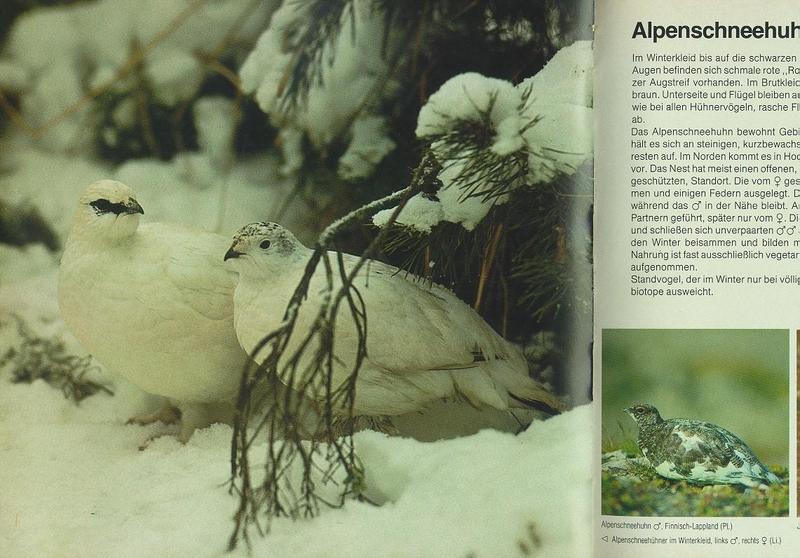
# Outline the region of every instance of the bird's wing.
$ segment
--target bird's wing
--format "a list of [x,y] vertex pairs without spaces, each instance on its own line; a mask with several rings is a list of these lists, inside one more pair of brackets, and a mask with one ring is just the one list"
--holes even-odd
[[[375,365],[398,372],[418,372],[424,370],[455,370],[475,367],[483,361],[515,357],[508,344],[475,312],[446,288],[427,282],[391,266],[372,261],[362,268],[354,284],[367,310],[367,358]],[[340,344],[356,344],[358,336],[348,304],[344,302],[338,312],[336,334]],[[349,271],[359,258],[344,254],[345,266]],[[335,255],[331,254],[338,288],[340,284]]]
[[219,320],[230,319],[233,314],[233,292],[236,282],[236,275],[223,266],[223,257],[229,243],[223,236],[159,224],[151,228],[142,227],[141,232],[145,235],[159,235],[159,243],[149,242],[149,245],[169,246],[169,250],[164,253],[164,270],[167,281],[165,293],[171,298],[172,302],[180,304],[203,317],[210,320]]
[[678,424],[673,430],[673,436],[677,438],[675,447],[677,455],[682,455],[685,461],[705,462],[722,466],[730,462],[735,456],[732,441],[726,433],[731,435],[735,441],[739,439],[720,428],[705,422],[685,420]]
[[760,464],[760,462],[749,446],[739,437],[735,434],[728,430],[719,426],[715,426],[719,438],[724,441],[725,445],[731,449],[731,454],[735,453],[742,460],[750,464]]

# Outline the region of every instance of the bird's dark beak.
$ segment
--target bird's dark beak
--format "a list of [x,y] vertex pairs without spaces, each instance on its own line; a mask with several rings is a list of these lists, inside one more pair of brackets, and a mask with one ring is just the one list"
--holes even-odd
[[137,213],[144,214],[144,211],[140,204],[133,198],[131,198],[124,204],[127,213],[133,214]]
[[232,246],[225,254],[224,258],[224,262],[230,259],[240,257],[238,256],[243,255],[243,253],[235,251]]

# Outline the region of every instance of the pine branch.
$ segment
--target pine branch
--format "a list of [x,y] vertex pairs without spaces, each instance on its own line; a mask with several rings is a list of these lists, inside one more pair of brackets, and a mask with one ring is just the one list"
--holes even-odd
[[294,54],[284,86],[280,93],[282,110],[289,111],[307,99],[309,91],[313,85],[322,83],[323,65],[331,61],[324,59],[326,51],[336,43],[346,18],[350,18],[355,32],[353,0],[307,0],[297,2],[304,15],[296,20],[294,29],[289,30],[287,36],[293,36],[292,47]]
[[[459,200],[463,201],[473,197],[479,197],[485,202],[498,199],[529,182],[529,164],[527,150],[521,149],[513,153],[501,155],[491,149],[496,137],[495,125],[492,119],[492,113],[497,100],[497,93],[491,95],[487,104],[482,108],[474,105],[475,113],[472,118],[448,118],[448,129],[442,132],[425,136],[430,145],[445,168],[458,167],[458,173],[446,187],[452,187],[460,190]],[[536,124],[536,120],[532,119],[523,126],[523,130]],[[527,96],[523,95],[522,106]]]
[[[543,328],[552,328],[565,307],[589,304],[591,293],[577,293],[570,261],[567,239],[569,216],[573,204],[587,196],[591,197],[591,183],[579,174],[569,177],[560,177],[550,183],[512,190],[507,202],[493,208],[474,230],[468,231],[458,224],[441,222],[428,233],[396,224],[391,227],[384,248],[394,264],[411,273],[450,287],[463,300],[479,302],[478,308],[483,317],[496,329],[512,339],[521,342],[528,338],[531,332]],[[587,241],[587,252],[578,256],[590,260],[591,248]],[[502,227],[502,239],[495,236],[498,227]]]

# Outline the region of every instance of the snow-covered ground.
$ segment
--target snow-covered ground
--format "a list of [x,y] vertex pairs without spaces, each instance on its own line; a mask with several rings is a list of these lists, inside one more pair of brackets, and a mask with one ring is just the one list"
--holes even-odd
[[[75,405],[41,380],[28,384],[12,384],[7,369],[0,378],[0,450],[3,464],[0,474],[0,557],[218,556],[224,553],[238,499],[228,494],[230,426],[218,425],[197,432],[185,447],[169,436],[156,439],[144,452],[137,446],[159,428],[124,425],[126,418],[158,403],[119,378],[105,377],[113,382],[115,395],[96,394]],[[277,520],[266,539],[254,538],[255,555],[341,557],[420,556],[504,556],[531,555],[577,557],[588,547],[586,526],[590,524],[591,409],[584,407],[544,422],[537,422],[519,436],[487,429],[471,436],[428,443],[370,432],[357,434],[357,449],[364,463],[370,496],[385,503],[379,507],[352,501],[344,509],[324,511],[317,519],[301,521]],[[3,316],[0,341],[5,348],[18,342],[15,325],[8,320],[7,312],[19,312],[41,334],[65,334],[70,349],[80,351],[63,331],[54,300],[55,273],[53,263],[31,277],[0,286],[0,310]],[[3,251],[4,264],[27,258],[31,251]],[[233,555],[246,555],[245,547]]]
[[[145,439],[166,427],[125,425],[127,417],[157,408],[160,402],[110,372],[98,371],[95,378],[113,386],[114,396],[99,393],[75,405],[41,379],[31,384],[11,384],[11,362],[0,373],[0,557],[217,556],[224,554],[238,500],[228,492],[231,427],[220,424],[198,432],[184,447],[172,436],[157,438],[144,452],[137,449]],[[591,494],[591,411],[587,406],[532,426],[519,436],[491,429],[453,439],[427,442],[369,432],[357,434],[357,449],[365,467],[369,496],[381,506],[351,501],[342,509],[324,511],[318,518],[298,522],[277,520],[266,538],[253,537],[254,555],[342,557],[423,556],[580,556],[588,547]],[[24,148],[11,157],[13,171],[0,181],[0,200],[37,206],[61,236],[71,219],[73,198],[87,182],[106,174],[141,183],[143,205],[149,194],[160,196],[146,218],[181,221],[213,229],[218,212],[214,196],[197,196],[197,190],[175,179],[173,165],[146,160],[114,170],[81,159],[58,159]],[[13,315],[18,315],[36,335],[63,339],[68,353],[85,354],[61,322],[56,301],[57,256],[37,244],[19,248],[0,245],[0,354],[21,343]],[[226,210],[235,219],[245,219],[269,205],[269,189],[243,183]],[[425,424],[444,420],[433,413],[406,418],[404,431],[435,438]],[[49,189],[54,180],[69,187]],[[167,183],[169,190],[147,187]],[[243,546],[233,555],[247,555]],[[492,424],[508,428],[494,417]]]
[[[140,396],[124,389],[113,397],[95,396],[76,407],[42,381],[29,385],[4,385],[0,395],[0,435],[3,466],[0,470],[0,556],[97,557],[116,556],[202,557],[223,555],[237,501],[227,491],[230,428],[220,424],[197,432],[185,447],[169,436],[157,439],[143,452],[136,447],[150,430],[122,424],[126,412],[135,411]],[[321,557],[525,556],[524,546],[535,556],[581,556],[588,547],[590,484],[589,474],[590,408],[582,408],[537,425],[518,436],[487,430],[473,436],[429,444],[365,431],[357,436],[357,448],[365,466],[370,491],[389,500],[379,507],[353,501],[340,510],[329,510],[311,521],[276,520],[267,538],[254,538],[255,555]],[[233,555],[247,555],[243,547]]]

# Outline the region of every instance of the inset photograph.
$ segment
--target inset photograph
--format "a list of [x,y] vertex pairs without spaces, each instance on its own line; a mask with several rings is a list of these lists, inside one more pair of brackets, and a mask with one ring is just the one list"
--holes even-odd
[[635,516],[787,516],[789,511],[789,332],[785,330],[714,330],[606,329],[602,333],[602,513],[606,515]]
[[[796,358],[796,370],[798,382],[797,385],[797,407],[798,411],[796,417],[797,424],[798,458],[798,465],[800,465],[800,351],[798,351]],[[798,511],[798,516],[800,516],[800,484],[799,482],[796,488],[797,493]],[[796,334],[797,346],[800,347],[800,330],[797,330]],[[800,471],[800,466],[797,470]]]

